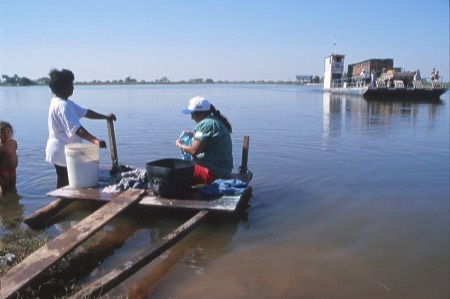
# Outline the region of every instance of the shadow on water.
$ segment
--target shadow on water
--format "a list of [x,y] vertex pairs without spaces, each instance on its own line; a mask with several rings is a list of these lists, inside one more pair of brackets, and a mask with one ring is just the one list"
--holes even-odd
[[[239,224],[243,224],[245,230],[248,224],[246,206],[241,211],[235,214],[227,214],[211,212],[203,223],[186,237],[164,253],[160,258],[152,262],[125,283],[114,289],[108,294],[114,297],[123,296],[127,296],[131,298],[147,298],[148,296],[165,297],[165,294],[159,294],[160,288],[159,282],[163,280],[168,273],[176,270],[178,275],[182,275],[187,272],[191,275],[203,275],[206,264],[222,255],[226,252],[225,248],[232,240],[237,231]],[[179,219],[181,217],[185,220],[194,214],[181,211],[174,211],[166,210],[165,213]],[[160,214],[162,211],[157,212],[159,217],[167,217]],[[158,235],[163,236],[162,231]]]

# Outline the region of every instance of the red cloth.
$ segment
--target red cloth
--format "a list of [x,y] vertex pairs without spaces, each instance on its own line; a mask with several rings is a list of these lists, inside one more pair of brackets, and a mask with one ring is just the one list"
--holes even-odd
[[200,183],[210,184],[215,181],[218,177],[209,169],[204,167],[197,164],[195,164],[194,167],[194,184],[202,184]]

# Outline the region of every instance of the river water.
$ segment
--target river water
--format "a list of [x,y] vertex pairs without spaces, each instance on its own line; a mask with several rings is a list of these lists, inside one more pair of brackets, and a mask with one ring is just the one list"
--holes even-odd
[[[250,135],[249,169],[254,172],[253,195],[243,215],[236,219],[210,218],[180,243],[110,292],[111,297],[126,295],[132,298],[449,298],[449,93],[444,94],[439,102],[413,102],[367,101],[361,98],[330,95],[321,91],[320,87],[261,85],[159,85],[153,86],[76,86],[72,99],[101,113],[114,112],[118,118],[115,127],[119,162],[143,169],[146,162],[163,158],[180,156],[174,142],[183,129],[193,129],[194,121],[181,113],[190,97],[204,95],[232,122],[235,166],[239,167],[243,135]],[[18,197],[4,195],[0,200],[0,234],[27,227],[20,220],[53,200],[45,195],[56,187],[54,167],[45,163],[45,145],[47,137],[47,112],[51,95],[48,87],[0,87],[0,119],[11,122],[19,146]],[[81,285],[103,275],[179,225],[191,216],[157,210],[129,212],[115,220],[96,235],[90,245],[102,252],[99,267],[90,269],[77,283]],[[55,236],[93,211],[92,206],[80,205],[67,212],[41,234]],[[95,135],[108,140],[106,122],[83,119],[82,124]],[[101,150],[100,165],[110,165],[110,150]]]

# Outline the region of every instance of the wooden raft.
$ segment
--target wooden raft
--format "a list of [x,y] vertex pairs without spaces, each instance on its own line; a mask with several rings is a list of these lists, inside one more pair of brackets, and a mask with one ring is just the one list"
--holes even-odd
[[135,203],[142,199],[145,191],[136,189],[125,191],[110,201],[110,202],[93,213],[68,230],[46,244],[30,255],[0,278],[0,298],[4,299],[8,298],[12,298],[29,285],[41,277],[43,270],[47,269],[53,265],[63,257],[72,251],[75,247],[83,242],[108,223],[108,222]]
[[[151,190],[147,190],[146,194],[139,203],[139,205],[146,206],[153,206],[171,208],[175,208],[199,210],[211,210],[227,212],[235,212],[241,201],[249,196],[253,190],[249,186],[244,193],[239,195],[226,195],[216,198],[206,198],[198,192],[194,192],[191,197],[184,199],[172,199],[156,196]],[[100,189],[96,188],[72,188],[68,186],[47,193],[48,196],[69,199],[100,201],[107,202],[113,200],[122,193],[114,193],[104,192]],[[251,181],[252,175],[251,171],[243,174],[234,174],[233,177],[242,181],[247,182]]]
[[[0,299],[7,298],[17,295],[29,285],[37,280],[45,270],[50,267],[97,231],[113,218],[135,203],[145,206],[153,206],[201,210],[182,225],[137,256],[130,258],[127,262],[86,286],[83,290],[73,296],[73,298],[85,298],[104,294],[160,255],[187,235],[212,211],[218,211],[233,212],[238,208],[242,201],[250,198],[253,189],[249,186],[241,195],[231,196],[222,196],[218,198],[206,198],[198,192],[194,192],[189,199],[171,199],[155,196],[150,190],[138,189],[133,189],[118,193],[103,192],[100,188],[76,189],[68,187],[64,187],[48,193],[48,196],[61,197],[28,219],[27,224],[37,224],[42,223],[45,216],[52,216],[75,200],[91,200],[105,202],[104,206],[32,254],[2,277],[0,281]],[[247,168],[249,137],[244,135],[242,155],[242,163],[238,174],[233,174],[233,178],[246,182],[251,181],[253,174]],[[118,162],[116,150],[111,146],[112,170],[117,169]],[[108,128],[112,137],[111,145],[115,145],[112,123],[108,123]]]

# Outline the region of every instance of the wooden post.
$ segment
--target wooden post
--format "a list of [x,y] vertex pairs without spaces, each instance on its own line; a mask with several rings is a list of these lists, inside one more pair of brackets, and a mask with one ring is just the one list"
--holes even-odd
[[115,136],[113,120],[107,120],[108,130],[109,139],[111,156],[111,160],[112,164],[111,173],[114,174],[119,170],[119,165],[117,151]]
[[249,137],[247,134],[243,139],[242,158],[241,165],[239,168],[239,172],[242,173],[246,173],[248,170],[247,164],[248,164],[249,143]]
[[28,225],[28,226],[34,229],[39,229],[43,227],[51,218],[57,214],[62,210],[75,201],[74,199],[63,199],[59,198],[61,199],[57,199],[48,205],[36,211],[22,221]]

